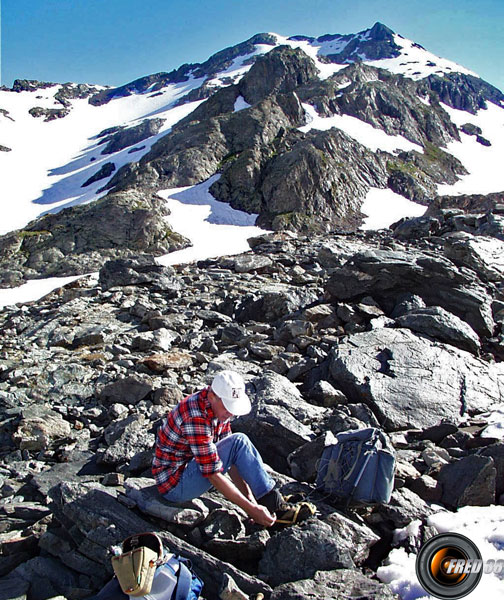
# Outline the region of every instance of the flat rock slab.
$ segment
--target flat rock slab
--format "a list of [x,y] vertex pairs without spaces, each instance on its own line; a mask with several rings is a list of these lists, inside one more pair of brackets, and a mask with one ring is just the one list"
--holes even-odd
[[172,524],[190,527],[194,527],[204,520],[209,511],[202,501],[194,500],[190,503],[192,507],[184,506],[178,506],[168,502],[161,497],[157,488],[152,479],[144,478],[128,478],[124,484],[126,495],[130,498],[135,501],[139,509],[146,514],[162,519]]
[[334,381],[350,400],[367,402],[384,428],[389,431],[412,428],[424,429],[437,424],[443,419],[456,420],[465,412],[472,414],[483,411],[504,393],[504,369],[502,364],[490,364],[462,350],[417,336],[407,329],[381,329],[353,335],[331,350],[330,371]]

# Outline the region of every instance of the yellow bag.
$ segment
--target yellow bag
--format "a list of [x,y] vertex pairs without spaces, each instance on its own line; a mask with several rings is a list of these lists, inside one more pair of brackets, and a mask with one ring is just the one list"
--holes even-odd
[[115,574],[124,593],[134,597],[143,596],[150,593],[155,572],[157,568],[163,561],[163,549],[161,540],[155,533],[143,533],[131,536],[124,541],[122,546],[123,554],[112,557],[112,566]]

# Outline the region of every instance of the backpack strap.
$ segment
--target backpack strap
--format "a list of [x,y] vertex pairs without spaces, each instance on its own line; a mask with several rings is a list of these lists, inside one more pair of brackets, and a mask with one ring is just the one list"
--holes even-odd
[[188,567],[183,563],[185,562],[180,561],[179,566],[179,570],[178,574],[177,585],[174,594],[174,600],[186,600],[188,599],[192,581],[192,574]]

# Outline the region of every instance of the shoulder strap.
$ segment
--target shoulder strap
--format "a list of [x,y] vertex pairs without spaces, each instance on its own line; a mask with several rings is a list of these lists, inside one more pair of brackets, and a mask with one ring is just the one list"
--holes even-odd
[[187,600],[189,596],[189,592],[191,588],[192,578],[192,573],[184,563],[180,560],[179,568],[177,584],[174,595],[174,600]]

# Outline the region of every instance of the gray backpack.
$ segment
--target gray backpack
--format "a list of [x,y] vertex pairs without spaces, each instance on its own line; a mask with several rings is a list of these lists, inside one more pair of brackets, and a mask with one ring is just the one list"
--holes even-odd
[[389,503],[394,483],[395,453],[386,436],[381,430],[374,428],[367,428],[359,430],[351,430],[336,435],[337,443],[326,447],[318,464],[316,483],[317,489],[322,493],[337,503],[348,505],[352,503],[374,504]]

